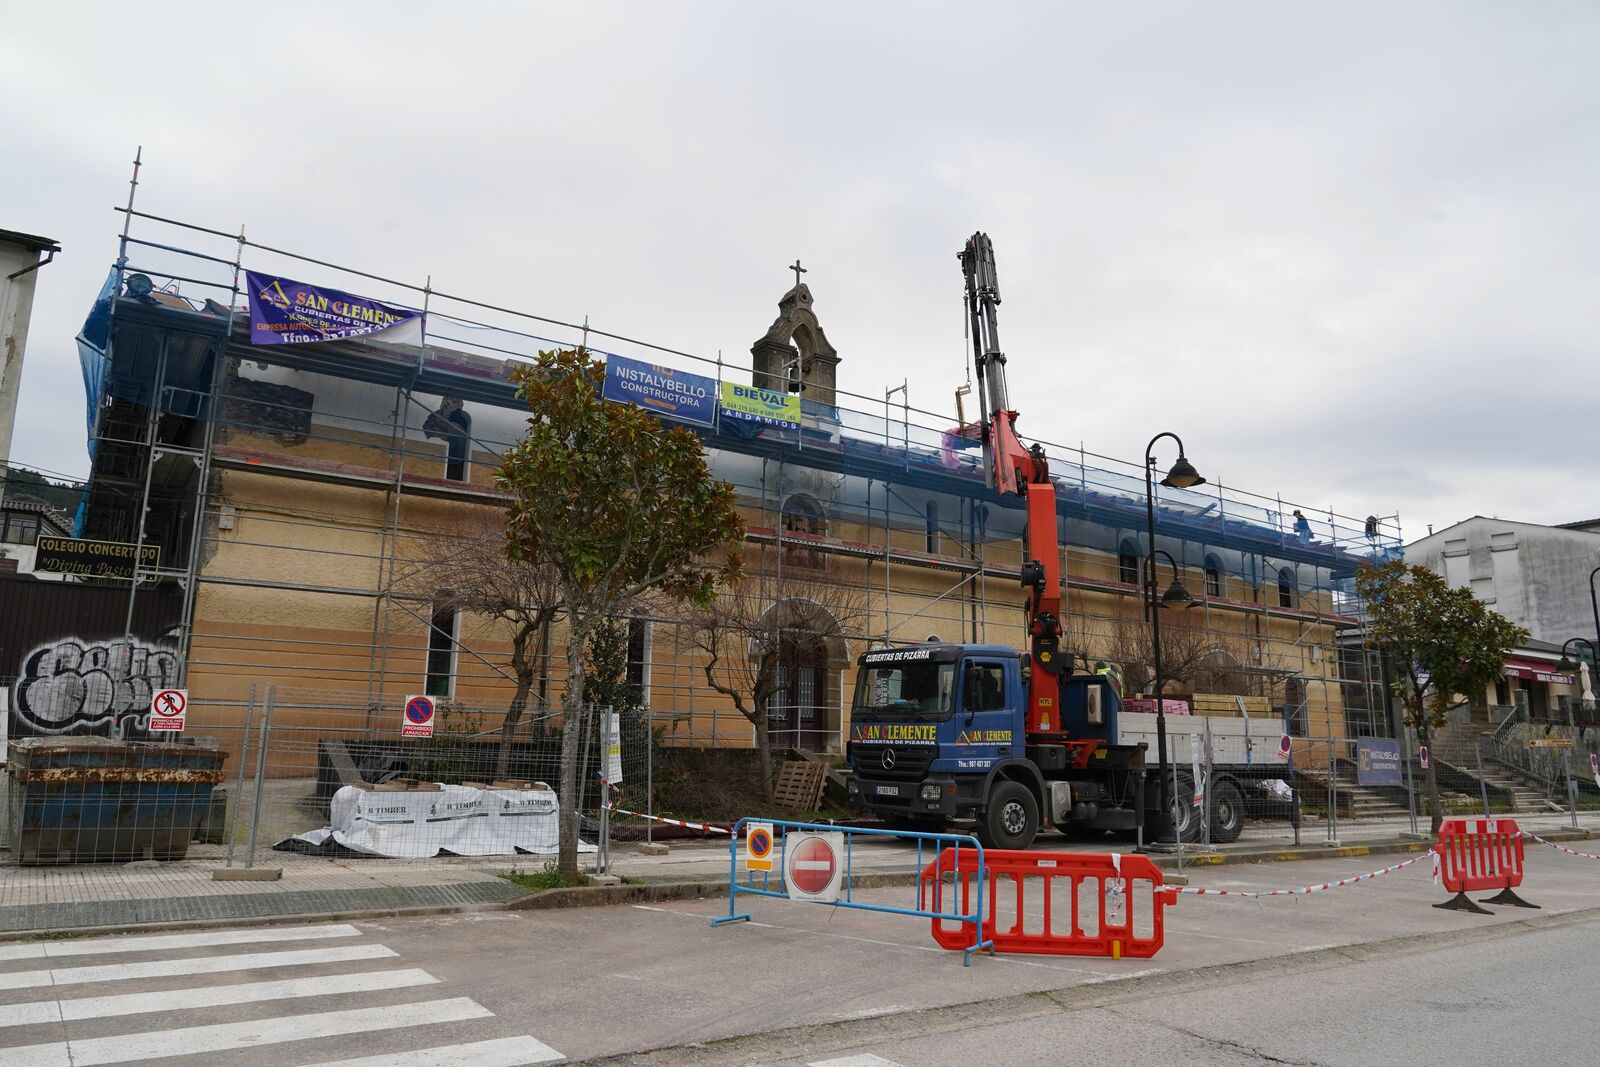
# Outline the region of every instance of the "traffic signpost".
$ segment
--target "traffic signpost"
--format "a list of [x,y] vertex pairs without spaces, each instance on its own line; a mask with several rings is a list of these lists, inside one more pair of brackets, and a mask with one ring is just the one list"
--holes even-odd
[[774,843],[773,826],[768,823],[752,823],[747,826],[745,842],[745,865],[748,870],[770,872],[773,868],[772,854]]
[[434,731],[436,705],[433,697],[424,695],[413,695],[406,698],[403,711],[401,737],[432,738]]
[[152,698],[151,713],[148,729],[152,732],[168,732],[181,733],[185,726],[187,703],[187,689],[165,689],[156,692]]
[[844,834],[836,832],[792,831],[786,835],[784,850],[784,878],[789,898],[793,900],[832,903],[838,900],[844,864],[843,860]]

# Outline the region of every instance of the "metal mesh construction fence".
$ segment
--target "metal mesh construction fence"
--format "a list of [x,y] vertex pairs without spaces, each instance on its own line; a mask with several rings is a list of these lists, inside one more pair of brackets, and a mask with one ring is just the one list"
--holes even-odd
[[[426,730],[407,730],[406,695],[369,701],[348,693],[258,684],[241,700],[191,703],[184,732],[175,739],[152,738],[134,717],[120,721],[108,736],[48,734],[9,738],[0,834],[15,863],[35,864],[200,858],[250,866],[274,850],[346,858],[403,859],[539,856],[556,854],[565,716],[559,709],[532,705],[507,728],[507,710],[438,699]],[[648,711],[585,707],[572,723],[582,849],[593,852],[599,843],[606,790],[617,805],[650,811],[651,746]]]

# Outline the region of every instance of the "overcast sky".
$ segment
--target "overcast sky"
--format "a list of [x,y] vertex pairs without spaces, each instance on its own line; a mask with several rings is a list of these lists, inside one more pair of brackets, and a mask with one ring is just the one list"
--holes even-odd
[[1307,4],[813,3],[801,4],[45,4],[1,0],[0,226],[58,238],[64,251],[40,276],[12,460],[78,476],[86,473],[81,382],[72,340],[113,257],[134,146],[145,146],[140,208],[250,233],[255,240],[478,297],[698,352],[748,357],[801,257],[846,388],[871,396],[909,376],[914,405],[948,411],[965,362],[957,250],[980,227],[995,239],[1002,290],[1001,331],[1023,432],[1135,460],[1155,431],[1177,430],[1201,471],[1243,488],[1353,515],[1399,513],[1408,540],[1474,513],[1550,523],[1600,515],[1595,408],[1600,391],[1600,4]]

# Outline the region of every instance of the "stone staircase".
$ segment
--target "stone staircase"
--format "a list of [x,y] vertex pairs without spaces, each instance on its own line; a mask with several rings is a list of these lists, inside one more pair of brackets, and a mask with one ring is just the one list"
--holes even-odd
[[[1512,793],[1514,810],[1517,814],[1552,811],[1545,788],[1526,779],[1497,764],[1485,762],[1482,778],[1492,789],[1497,788]],[[1564,793],[1560,800],[1565,801]]]
[[[1457,792],[1466,792],[1467,786],[1472,789],[1472,798],[1481,802],[1482,792],[1479,782],[1487,783],[1491,804],[1510,801],[1513,813],[1537,813],[1553,810],[1548,801],[1547,787],[1540,781],[1495,761],[1492,737],[1496,728],[1489,723],[1464,718],[1451,722],[1435,741],[1434,751],[1441,760],[1466,780],[1455,782]],[[1564,793],[1559,799],[1564,807]],[[1482,769],[1480,774],[1480,748]]]
[[[1335,763],[1339,818],[1364,819],[1384,819],[1403,818],[1409,815],[1408,803],[1403,789],[1363,786],[1358,784],[1354,765],[1345,759]],[[1325,765],[1296,771],[1297,786],[1301,791],[1302,803],[1326,805],[1328,769]]]

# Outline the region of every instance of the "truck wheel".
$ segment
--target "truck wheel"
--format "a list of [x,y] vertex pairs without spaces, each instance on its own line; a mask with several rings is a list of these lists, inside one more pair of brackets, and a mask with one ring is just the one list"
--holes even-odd
[[1150,806],[1148,810],[1146,840],[1167,841],[1180,840],[1186,843],[1198,841],[1201,829],[1199,812],[1192,801],[1193,783],[1187,776],[1178,776],[1174,787],[1176,791],[1171,801],[1171,810],[1164,814],[1159,811],[1158,787],[1153,782],[1149,788]]
[[1241,836],[1244,825],[1244,810],[1242,794],[1232,782],[1222,781],[1214,786],[1211,816],[1211,837],[1214,842],[1224,843],[1233,842]]
[[996,784],[976,828],[978,840],[987,848],[1014,850],[1026,849],[1033,841],[1039,828],[1039,809],[1033,794],[1024,786],[1014,781],[1001,781]]

